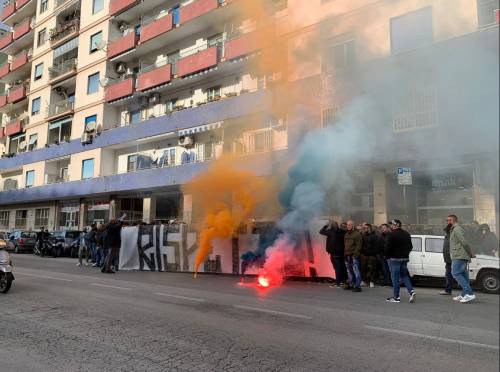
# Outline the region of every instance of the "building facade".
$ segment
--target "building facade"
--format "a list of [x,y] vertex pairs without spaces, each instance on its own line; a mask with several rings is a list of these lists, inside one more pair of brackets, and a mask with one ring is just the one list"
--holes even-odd
[[[12,0],[5,3],[0,19],[12,29],[0,38],[0,51],[9,57],[0,68],[0,78],[7,88],[1,97],[0,158],[0,230],[48,228],[52,230],[82,228],[94,222],[103,223],[125,211],[133,223],[178,218],[190,223],[197,211],[191,197],[182,193],[181,186],[223,154],[237,155],[254,167],[257,175],[265,176],[273,173],[272,162],[286,160],[300,139],[289,125],[291,118],[265,115],[273,101],[272,83],[275,76],[255,71],[251,60],[265,47],[251,40],[256,26],[242,11],[243,0]],[[335,125],[337,113],[360,92],[351,83],[356,70],[387,71],[387,65],[433,49],[450,48],[452,54],[461,48],[453,42],[493,43],[498,30],[498,1],[466,0],[451,1],[309,0],[305,9],[303,0],[272,1],[272,16],[279,24],[291,19],[293,27],[284,26],[284,40],[290,52],[301,36],[319,30],[317,59],[307,59],[287,75],[289,85],[314,84],[318,108],[313,120],[319,126]],[[345,215],[377,223],[385,222],[390,217],[400,217],[418,226],[440,226],[443,213],[456,212],[467,220],[476,219],[496,227],[498,219],[498,192],[476,181],[487,165],[490,153],[481,148],[468,150],[436,168],[423,159],[414,159],[409,151],[361,177]],[[387,128],[389,135],[402,135],[409,143],[449,120],[440,107],[439,89],[431,84],[423,90],[417,89],[412,101],[399,106]],[[396,168],[413,168],[413,183],[402,187],[397,183]],[[415,33],[414,24],[427,25]],[[490,114],[485,120],[496,120]]]

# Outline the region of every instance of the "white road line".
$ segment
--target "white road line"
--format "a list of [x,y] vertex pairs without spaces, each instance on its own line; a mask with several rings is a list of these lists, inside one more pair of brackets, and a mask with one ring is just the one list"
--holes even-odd
[[399,330],[385,328],[373,326],[365,326],[365,328],[385,332],[398,334],[408,336],[430,339],[438,341],[458,344],[496,350],[499,350],[499,346],[495,345],[484,344],[475,342],[446,338],[435,336],[417,333]]
[[101,287],[108,288],[110,288],[122,290],[132,290],[131,288],[116,286],[109,285],[98,283],[91,283],[90,285]]
[[199,302],[205,302],[205,300],[200,298],[190,297],[178,295],[163,293],[158,292],[156,293],[152,293],[155,295],[161,296],[174,298],[179,299],[192,301]]
[[233,305],[235,308],[247,310],[259,312],[270,314],[286,316],[303,319],[311,320],[312,318],[304,315],[291,313],[272,310],[266,309],[256,308],[247,306],[239,305]]
[[16,271],[16,272],[13,273],[17,276],[17,275],[26,276],[44,279],[48,279],[60,281],[69,282],[73,282],[73,280],[68,279],[60,278],[49,276],[37,275],[33,274],[29,274]]

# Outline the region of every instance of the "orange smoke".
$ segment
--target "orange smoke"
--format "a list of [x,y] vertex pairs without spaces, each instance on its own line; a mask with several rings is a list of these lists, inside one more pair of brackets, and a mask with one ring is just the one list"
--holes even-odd
[[203,214],[203,219],[199,239],[199,247],[195,260],[195,274],[199,271],[200,265],[207,259],[212,247],[212,243],[215,238],[227,239],[231,237],[241,224],[248,223],[256,206],[267,198],[270,188],[265,180],[247,171],[237,169],[234,157],[224,156],[210,165],[209,169],[195,178],[184,187],[184,193],[192,194]]

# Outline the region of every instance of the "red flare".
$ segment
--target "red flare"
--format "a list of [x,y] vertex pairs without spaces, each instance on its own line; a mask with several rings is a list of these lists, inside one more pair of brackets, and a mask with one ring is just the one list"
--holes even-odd
[[270,279],[268,277],[261,275],[259,275],[258,278],[258,282],[259,286],[266,288],[270,286]]

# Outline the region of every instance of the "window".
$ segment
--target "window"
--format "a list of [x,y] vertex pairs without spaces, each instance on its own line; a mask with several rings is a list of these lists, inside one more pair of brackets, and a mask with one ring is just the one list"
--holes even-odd
[[26,172],[25,183],[25,187],[28,188],[33,186],[34,185],[34,181],[35,173],[33,170]]
[[48,6],[48,0],[41,0],[40,3],[40,14],[45,12],[46,10],[47,12]]
[[49,128],[48,141],[49,144],[56,144],[70,139],[71,135],[72,117],[66,118],[49,124]]
[[34,80],[36,81],[42,78],[43,72],[43,63],[42,63],[35,65]]
[[86,179],[93,178],[94,176],[94,159],[87,159],[82,161],[82,179]]
[[47,36],[47,33],[45,28],[41,30],[38,33],[37,43],[37,47],[39,47],[45,44]]
[[88,125],[91,123],[97,123],[97,115],[92,115],[85,118],[85,120],[84,125],[85,123],[85,130],[88,130]]
[[0,228],[7,229],[8,229],[9,225],[10,211],[0,211]]
[[24,134],[20,134],[9,138],[10,139],[9,144],[9,152],[10,154],[14,154],[20,152],[22,152],[26,149],[19,145],[25,141],[25,136]]
[[172,112],[177,103],[177,98],[175,98],[168,100],[165,104],[165,109],[167,113]]
[[39,114],[40,113],[41,103],[41,99],[42,98],[38,97],[32,100],[32,104],[31,115],[34,116]]
[[393,54],[411,50],[426,45],[431,44],[433,41],[432,7],[427,7],[416,11],[399,16],[400,17],[391,18],[390,23],[391,50]]
[[99,72],[96,73],[91,75],[88,78],[87,94],[91,94],[95,93],[99,91]]
[[37,147],[37,140],[38,134],[33,134],[31,135],[30,135],[28,143],[28,151],[32,151],[36,149]]
[[15,221],[15,228],[24,228],[26,227],[27,215],[27,210],[16,210]]
[[100,31],[90,36],[90,53],[93,53],[99,50],[98,46],[99,44],[102,40],[102,31]]
[[442,239],[431,238],[427,238],[425,242],[425,248],[426,252],[439,253],[443,253],[443,248],[444,240]]
[[353,66],[355,62],[355,40],[350,40],[340,43],[333,43],[327,46],[324,53],[322,60],[322,71],[324,72],[343,69]]
[[49,213],[50,209],[48,208],[44,208],[40,209],[36,209],[35,212],[35,223],[34,227],[36,228],[40,228],[48,225],[49,223]]
[[218,87],[212,87],[208,89],[207,90],[207,101],[211,101],[219,99],[221,96],[221,90],[220,86],[216,86]]
[[422,238],[420,238],[412,237],[411,239],[413,248],[412,251],[415,252],[421,252],[422,250]]
[[500,6],[498,0],[477,0],[477,4],[478,20],[479,27],[489,26],[491,25],[498,24],[498,14]]
[[127,172],[132,172],[136,171],[137,167],[137,155],[129,155],[127,161]]
[[141,122],[141,110],[139,109],[137,110],[130,111],[130,122],[131,124],[135,124]]
[[104,4],[103,6],[104,0],[93,0],[92,9],[92,13],[94,14],[102,10],[104,6]]
[[403,100],[399,106],[400,111],[395,113],[393,117],[393,129],[394,133],[398,133],[408,131],[436,127],[439,123],[438,98],[438,93],[437,88],[434,84],[429,86],[415,87],[408,92],[408,96]]
[[322,123],[325,128],[336,123],[338,119],[338,117],[339,107],[335,106],[334,107],[326,108],[322,110]]

